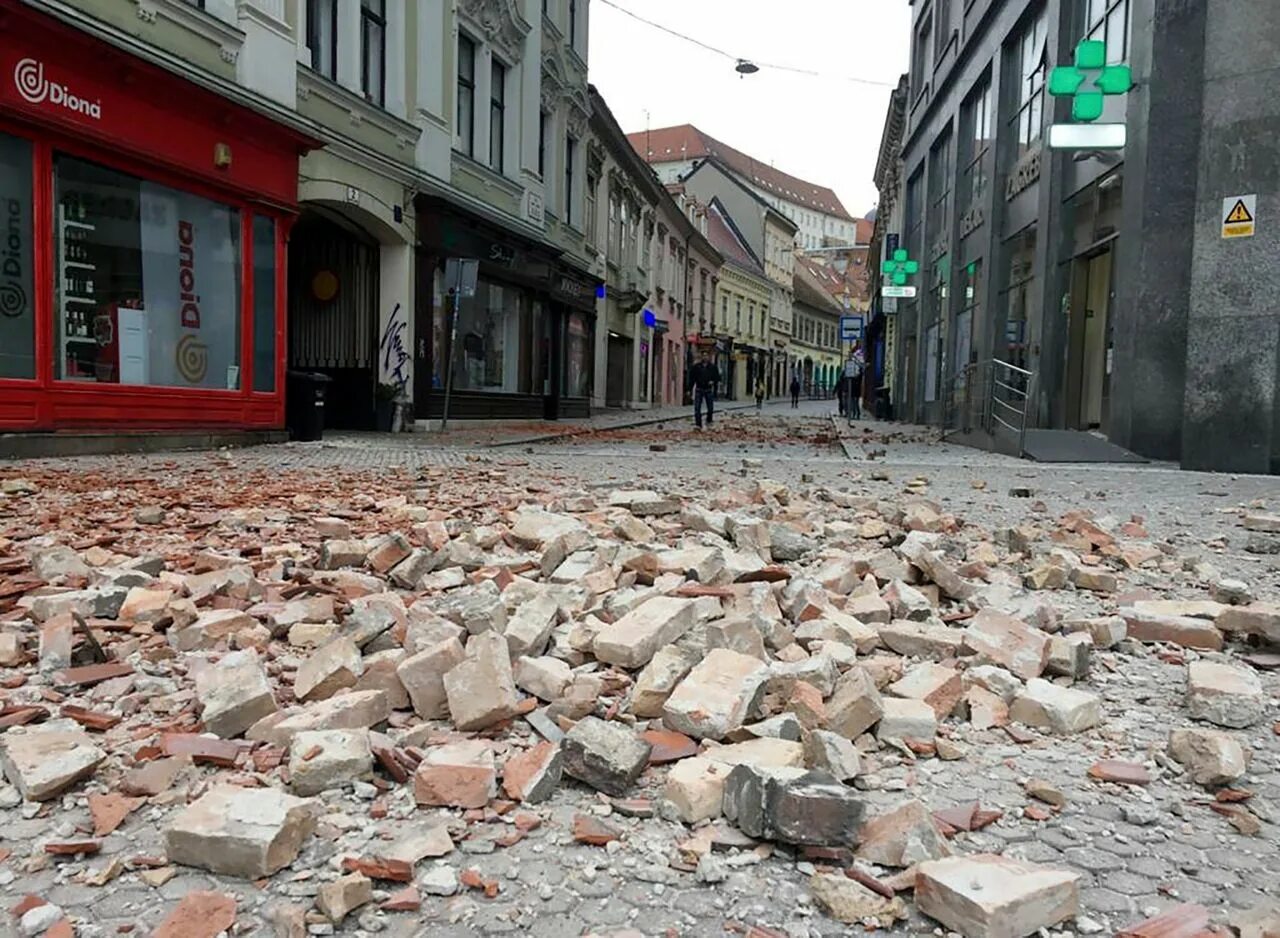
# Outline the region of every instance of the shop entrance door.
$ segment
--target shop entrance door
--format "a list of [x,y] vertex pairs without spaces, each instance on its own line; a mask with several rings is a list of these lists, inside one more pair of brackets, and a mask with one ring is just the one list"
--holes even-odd
[[293,227],[289,242],[288,369],[323,373],[332,379],[326,393],[325,426],[334,429],[373,429],[375,425],[379,251],[377,244],[350,225],[307,210]]
[[1110,341],[1109,319],[1112,290],[1112,250],[1108,247],[1098,253],[1077,259],[1073,273],[1073,294],[1068,377],[1070,400],[1068,415],[1074,427],[1081,430],[1098,429],[1106,431],[1108,422]]

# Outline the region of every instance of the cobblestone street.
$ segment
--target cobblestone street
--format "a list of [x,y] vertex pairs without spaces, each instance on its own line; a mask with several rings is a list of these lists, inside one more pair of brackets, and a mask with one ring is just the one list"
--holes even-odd
[[[1280,745],[1278,657],[1263,646],[1280,635],[1280,492],[1274,478],[1193,474],[1162,466],[1041,465],[938,443],[934,433],[893,424],[833,420],[831,401],[724,413],[701,434],[687,421],[628,428],[606,426],[554,440],[498,447],[442,444],[428,433],[388,437],[332,435],[322,442],[225,451],[0,463],[0,706],[0,826],[0,902],[7,911],[0,933],[45,935],[33,896],[70,917],[78,935],[149,934],[193,891],[234,897],[236,934],[429,936],[835,936],[880,913],[887,937],[947,933],[915,906],[908,866],[943,856],[993,853],[1078,874],[1080,913],[1047,933],[1108,935],[1183,903],[1203,903],[1219,928],[1280,900]],[[716,807],[692,824],[670,807],[672,767],[656,759],[621,798],[566,775],[545,801],[481,799],[481,807],[415,805],[415,789],[379,768],[315,795],[319,824],[278,871],[231,876],[172,861],[171,824],[217,780],[255,789],[296,791],[302,756],[259,728],[221,735],[231,755],[178,763],[162,739],[211,721],[201,676],[231,648],[257,648],[280,707],[322,707],[299,686],[317,647],[278,619],[295,597],[336,597],[343,631],[387,570],[376,557],[396,531],[410,549],[457,558],[396,587],[411,615],[354,652],[358,668],[335,702],[374,686],[375,658],[394,684],[423,607],[434,627],[451,615],[441,603],[485,578],[503,585],[507,631],[546,583],[558,599],[561,620],[542,659],[562,658],[594,696],[560,726],[595,713],[612,726],[658,729],[663,722],[630,712],[643,678],[583,652],[636,590],[710,598],[717,609],[674,644],[706,654],[710,630],[761,569],[782,571],[772,592],[787,615],[805,583],[819,583],[822,631],[803,613],[781,624],[795,639],[752,638],[774,677],[792,662],[830,658],[845,676],[863,668],[888,700],[905,697],[903,671],[955,669],[954,696],[936,710],[936,739],[861,728],[851,735],[862,765],[848,783],[870,821],[913,801],[928,808],[891,864],[859,844],[808,846],[740,834]],[[81,722],[104,757],[45,800],[23,800],[24,773],[7,741],[65,718],[71,703],[104,718]],[[413,712],[406,697],[369,736],[428,752],[464,737],[486,740],[502,762],[552,732],[519,714],[471,733]],[[53,653],[62,586],[96,595],[128,586],[125,610],[74,605],[121,672],[104,683],[67,680],[87,649]],[[969,644],[987,608],[1058,655],[1068,635],[1091,636],[1083,658],[1022,672],[1016,654]],[[1198,784],[1169,740],[1178,728],[1217,729],[1243,746],[1248,769]],[[1189,713],[1188,666],[1225,662],[1261,689],[1239,693],[1247,721]],[[1028,688],[1048,682],[1096,696],[1100,719],[1070,731],[1016,719]],[[370,896],[336,917],[321,889],[344,873],[344,857],[380,857],[407,842],[408,876],[374,878]],[[808,733],[822,723],[771,690],[730,733],[705,736],[699,754],[715,764],[717,744],[793,734],[752,725],[765,716]],[[548,564],[548,542],[512,536],[522,503],[580,521],[585,539]],[[817,901],[814,882],[853,863],[866,875],[897,890],[899,911],[868,912],[875,893]],[[644,574],[638,557],[709,549],[721,559],[710,581],[688,584],[683,567]],[[182,645],[201,618],[239,609],[253,631]],[[772,525],[772,547],[734,582],[749,514]],[[337,539],[364,538],[364,574],[323,562]],[[945,649],[888,636],[903,623],[953,634]],[[680,503],[654,517],[616,495],[640,489]],[[102,824],[102,796],[129,795],[123,823]],[[126,617],[138,592],[164,595],[159,615]],[[873,564],[837,587],[826,577],[854,556]],[[174,762],[165,785],[138,786],[139,768]],[[579,835],[585,820],[606,826],[605,847]],[[256,580],[205,581],[242,563]],[[813,705],[836,720],[830,686]],[[795,554],[783,550],[782,526],[798,530]],[[416,848],[434,830],[448,849]]]

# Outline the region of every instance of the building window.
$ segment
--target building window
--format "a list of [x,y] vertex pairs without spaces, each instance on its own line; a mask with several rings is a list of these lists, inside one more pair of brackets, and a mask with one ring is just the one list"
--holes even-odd
[[1130,22],[1129,9],[1129,0],[1080,0],[1084,7],[1085,23],[1084,39],[1099,40],[1106,42],[1107,55],[1106,60],[1108,64],[1116,64],[1126,61],[1128,53]]
[[489,164],[496,172],[502,173],[504,169],[505,125],[505,89],[507,69],[494,58],[491,69],[491,80]]
[[911,65],[911,100],[918,100],[924,92],[926,85],[926,79],[933,65],[932,47],[933,33],[933,19],[931,14],[926,14],[917,30],[914,40]]
[[362,80],[362,87],[366,100],[380,107],[385,105],[386,18],[385,0],[361,0]]
[[565,150],[564,195],[564,219],[567,224],[573,224],[573,189],[575,166],[574,167],[577,145],[577,141],[571,136],[567,136]]
[[474,157],[475,122],[474,118],[475,94],[475,73],[476,43],[465,35],[459,35],[458,44],[458,77],[457,81],[459,150],[467,156]]
[[572,50],[577,51],[577,36],[578,18],[577,13],[578,7],[577,0],[569,0],[568,9],[568,29],[569,45]]
[[948,130],[941,134],[930,150],[929,177],[928,193],[931,200],[927,236],[933,243],[947,238],[949,209],[952,181],[951,142],[952,133]]
[[952,33],[951,0],[935,0],[935,15],[937,27],[934,56],[935,61],[940,60],[945,53],[949,45]]
[[241,216],[235,208],[74,158],[56,154],[54,164],[56,274],[55,279],[54,377],[60,381],[232,390],[240,389],[241,263]]
[[608,242],[607,253],[614,263],[619,265],[623,264],[622,247],[622,229],[625,210],[620,195],[615,191],[610,194],[608,213]]
[[640,207],[624,200],[623,205],[622,230],[625,234],[626,242],[623,258],[625,263],[643,266],[643,259],[638,253],[638,234],[640,222]]
[[970,362],[972,355],[972,339],[974,314],[980,303],[979,289],[983,261],[979,259],[968,264],[964,273],[964,295],[960,297],[961,307],[955,318],[955,333],[953,343],[953,372],[959,374]]
[[538,170],[539,174],[545,182],[546,176],[546,149],[548,137],[548,129],[550,116],[546,111],[541,111],[539,118],[538,161]]
[[989,182],[987,156],[993,136],[992,91],[990,77],[985,77],[975,89],[964,106],[963,129],[962,141],[966,148],[966,160],[963,172],[961,197],[966,208],[979,201],[985,193]]
[[1039,307],[1035,285],[1034,263],[1037,237],[1036,229],[1032,227],[1023,231],[1005,244],[1006,263],[1005,286],[1007,310],[1003,340],[997,335],[997,349],[1003,347],[1005,360],[1020,368],[1027,368],[1028,325],[1037,319]]
[[721,327],[724,331],[728,331],[728,295],[722,297],[721,312]]
[[201,10],[205,10],[205,0],[185,0],[188,4]]
[[311,57],[311,68],[319,74],[332,80],[336,80],[337,48],[337,9],[339,0],[307,0],[307,39]]
[[[0,378],[35,379],[35,293],[33,235],[33,156],[31,143],[0,133],[0,223],[4,234],[0,241]],[[73,252],[77,259],[83,255],[78,246]]]
[[596,220],[597,206],[596,188],[598,183],[595,177],[588,175],[586,182],[584,231],[587,243],[592,247],[596,247],[597,218]]
[[741,335],[742,329],[742,302],[740,298],[735,300],[735,334]]
[[1020,158],[1042,135],[1044,98],[1047,63],[1046,23],[1044,10],[1030,23],[1022,35],[1015,50],[1018,86],[1016,97],[1017,111],[1011,121],[1015,126]]

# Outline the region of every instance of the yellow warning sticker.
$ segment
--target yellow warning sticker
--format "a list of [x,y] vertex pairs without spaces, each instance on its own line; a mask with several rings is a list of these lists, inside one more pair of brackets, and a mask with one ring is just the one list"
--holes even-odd
[[1225,219],[1225,223],[1230,224],[1234,224],[1245,223],[1253,221],[1253,217],[1242,200],[1237,199],[1233,207]]
[[1256,193],[1223,198],[1221,235],[1223,239],[1251,237],[1255,234],[1256,220]]

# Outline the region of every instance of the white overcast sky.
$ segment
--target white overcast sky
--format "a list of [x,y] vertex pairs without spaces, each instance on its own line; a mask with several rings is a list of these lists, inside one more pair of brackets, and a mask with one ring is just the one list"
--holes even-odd
[[[863,216],[877,200],[873,176],[890,88],[853,83],[841,77],[865,78],[894,85],[909,63],[910,8],[906,0],[610,0],[618,6],[715,47],[761,64],[761,72],[740,78],[730,60],[637,21],[602,0],[590,2],[590,76],[626,133],[690,122],[717,139],[796,176],[833,188],[852,215]],[[765,62],[823,72],[822,78],[766,68]]]

